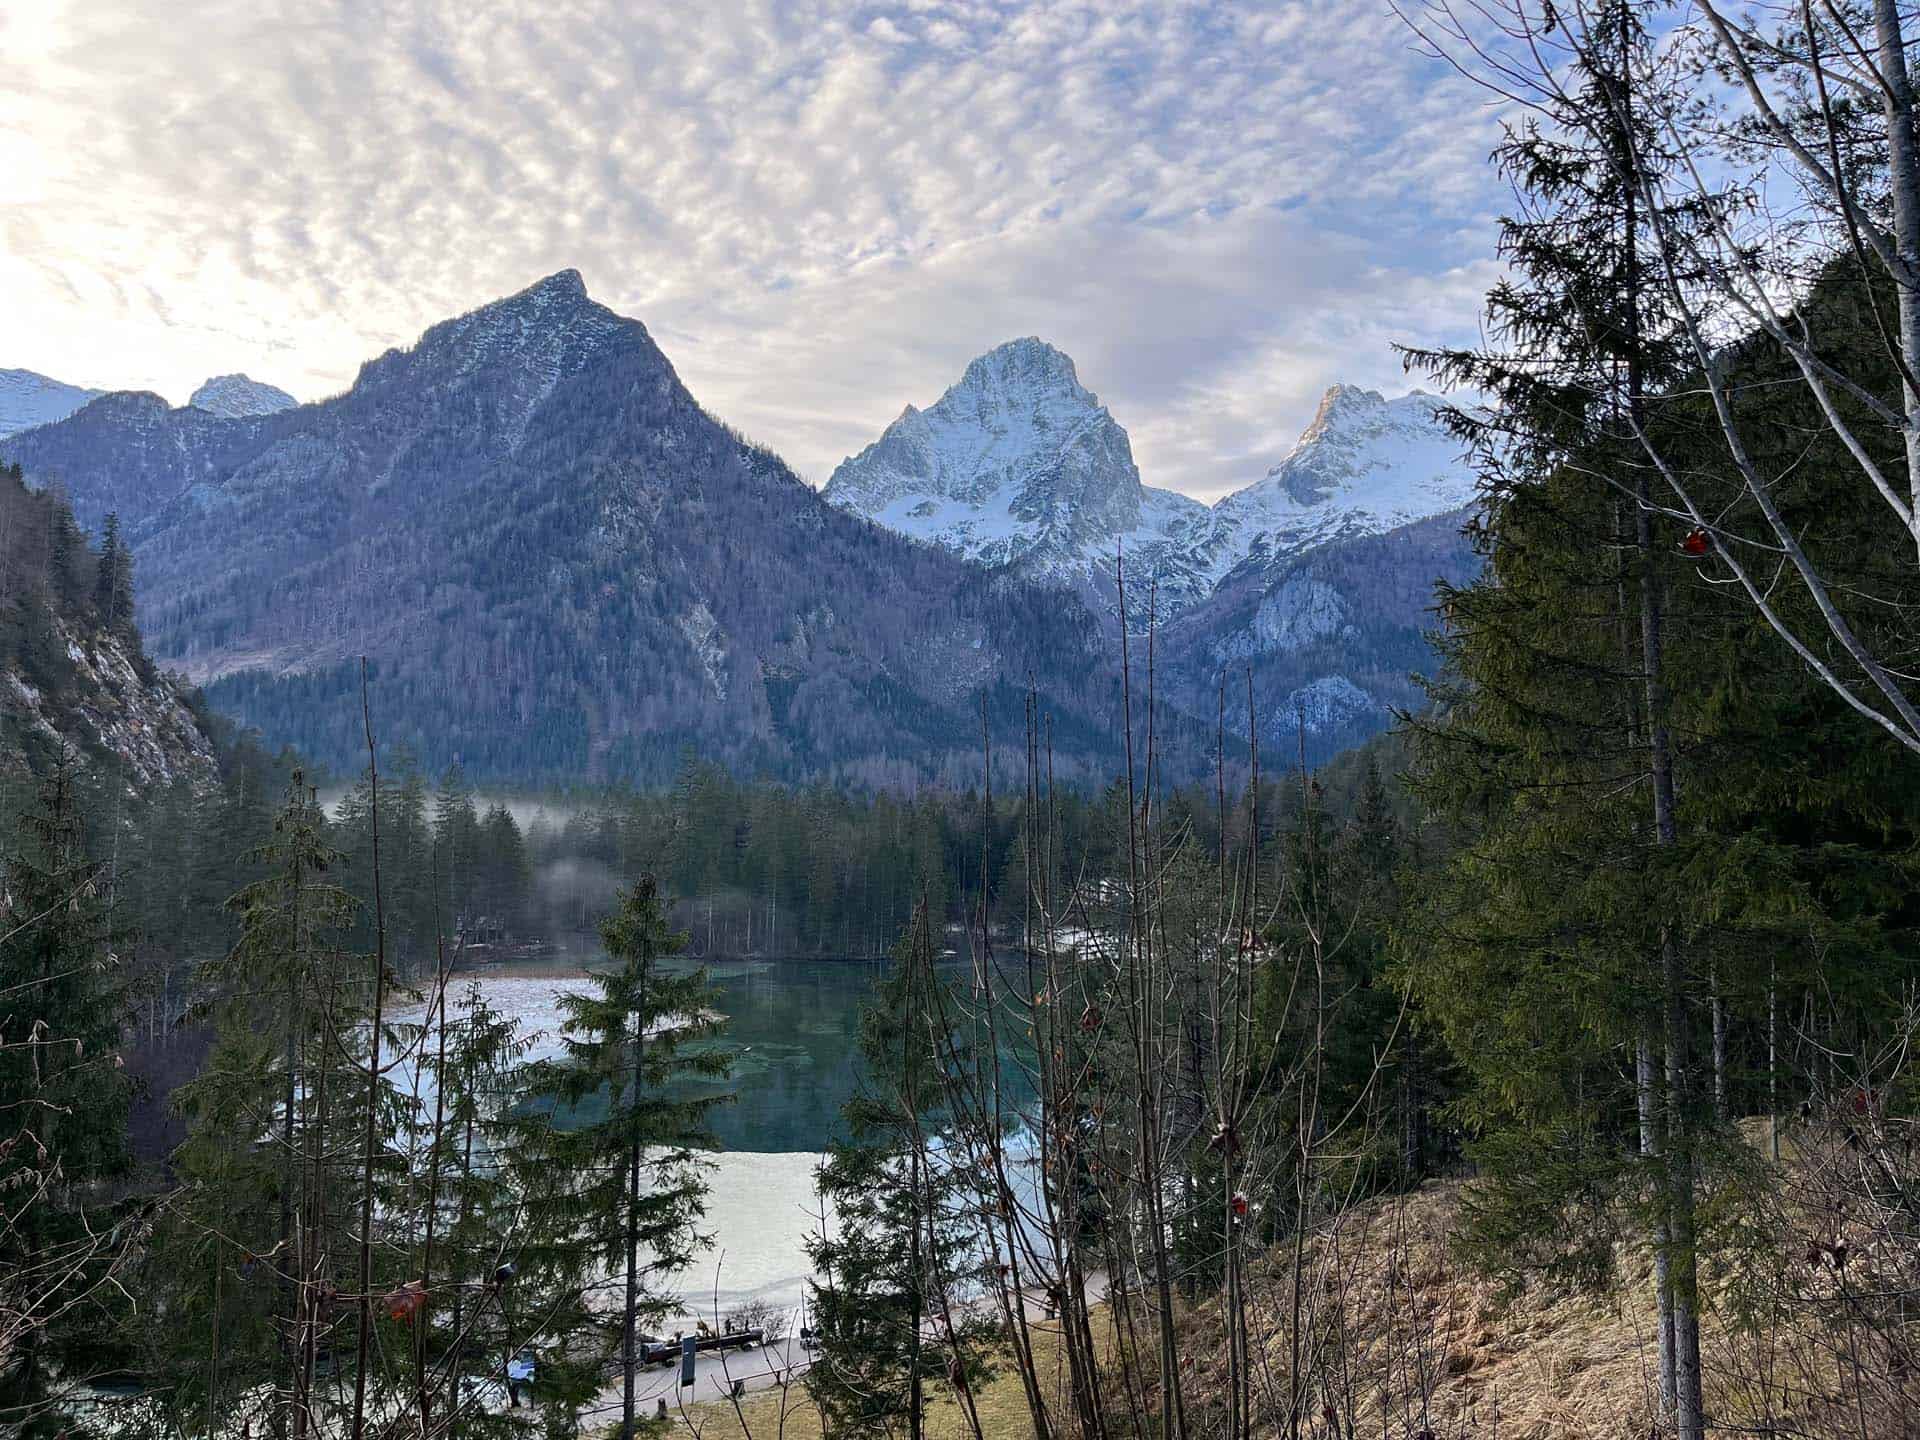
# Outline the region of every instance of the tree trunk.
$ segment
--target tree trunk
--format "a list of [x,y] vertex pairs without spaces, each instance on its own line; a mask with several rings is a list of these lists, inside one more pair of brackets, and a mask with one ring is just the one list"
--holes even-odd
[[281,1127],[282,1181],[280,1194],[277,1269],[284,1328],[280,1341],[287,1368],[287,1387],[281,1403],[274,1406],[274,1435],[286,1440],[288,1412],[299,1389],[298,1375],[302,1346],[299,1323],[300,1298],[292,1267],[296,1264],[293,1197],[300,1166],[295,1151],[295,1120],[300,1019],[300,997],[304,983],[302,936],[303,865],[296,848],[291,866],[291,944],[294,975],[292,1002],[288,1007],[283,1059],[285,1073],[281,1102],[284,1108]]
[[[1915,134],[1913,89],[1904,49],[1903,26],[1896,0],[1873,0],[1874,24],[1882,86],[1882,107],[1887,139],[1895,249],[1910,276],[1920,269],[1920,141]],[[1920,554],[1920,394],[1911,383],[1903,383],[1904,441],[1908,469],[1913,545]],[[1898,300],[1899,344],[1909,371],[1920,358],[1920,290],[1895,275]]]
[[[1669,1260],[1666,1274],[1672,1301],[1675,1433],[1678,1440],[1701,1440],[1703,1429],[1697,1298],[1690,1065],[1685,965],[1668,925],[1662,924],[1659,937],[1666,1055],[1665,1219]],[[1678,844],[1671,746],[1665,718],[1666,700],[1661,672],[1663,607],[1657,575],[1645,475],[1640,472],[1636,532],[1641,558],[1641,628],[1645,679],[1648,746],[1656,848],[1665,850]],[[1637,404],[1637,383],[1630,401]]]
[[633,1440],[636,1435],[636,1334],[639,1293],[638,1277],[639,1211],[642,1154],[640,1116],[645,1040],[644,1021],[636,1017],[631,1091],[628,1101],[629,1129],[625,1250],[625,1299],[622,1328],[623,1413],[621,1440]]
[[[1677,1440],[1703,1440],[1695,1254],[1694,1196],[1685,963],[1664,919],[1659,932],[1667,1088],[1663,1218],[1668,1259],[1664,1281],[1671,1299],[1674,1427]],[[1652,787],[1655,850],[1670,850],[1678,844],[1673,765],[1663,673],[1663,598],[1653,537],[1649,478],[1645,464],[1635,467],[1635,535],[1640,563],[1640,618],[1648,772]],[[1633,140],[1632,32],[1629,7],[1619,8],[1621,158],[1630,179],[1624,194],[1622,270],[1626,285],[1626,405],[1632,434],[1644,434],[1644,335],[1641,316],[1643,281],[1638,253],[1640,155]]]
[[1713,1079],[1715,1115],[1719,1123],[1724,1126],[1730,1119],[1730,1105],[1728,1091],[1728,1019],[1726,1003],[1719,987],[1717,971],[1710,975],[1711,993],[1710,997]]
[[1768,1049],[1769,1139],[1770,1155],[1775,1162],[1781,1159],[1779,1120],[1778,1023],[1777,964],[1770,971],[1767,999]]
[[372,1335],[372,1252],[373,1188],[386,976],[385,927],[380,875],[377,766],[366,683],[366,661],[362,660],[363,717],[369,754],[372,881],[375,916],[374,995],[371,1023],[363,1145],[359,1245],[359,1319],[352,1427],[352,1440],[361,1440],[365,1433],[366,1385]]

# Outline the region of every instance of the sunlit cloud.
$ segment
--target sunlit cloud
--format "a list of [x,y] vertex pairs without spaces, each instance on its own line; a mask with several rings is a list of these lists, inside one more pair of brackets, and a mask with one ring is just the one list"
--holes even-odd
[[1415,53],[1389,11],[1352,0],[1243,4],[1077,0],[904,0],[882,4],[709,0],[698,6],[606,0],[44,0],[0,13],[10,83],[0,107],[0,361],[86,385],[154,388],[178,402],[206,375],[240,369],[311,399],[346,388],[361,361],[444,317],[574,265],[597,298],[646,322],[702,401],[819,482],[907,404],[933,400],[974,354],[1013,335],[1040,334],[1068,351],[1130,432],[1146,479],[1211,498],[1276,460],[1331,381],[1403,386],[1392,344],[1468,335],[1489,273],[1492,117],[1472,92]]

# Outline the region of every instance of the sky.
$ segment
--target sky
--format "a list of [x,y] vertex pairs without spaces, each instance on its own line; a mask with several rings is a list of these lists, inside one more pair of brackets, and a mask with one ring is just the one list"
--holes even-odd
[[240,370],[311,401],[348,388],[361,362],[445,319],[572,266],[596,299],[645,323],[703,405],[820,483],[909,404],[929,405],[982,350],[1034,333],[1064,349],[1131,436],[1144,481],[1210,499],[1253,481],[1284,454],[1332,382],[1408,390],[1393,343],[1470,339],[1490,280],[1500,190],[1486,163],[1496,122],[1483,97],[1418,49],[1385,0],[892,0],[32,0],[0,6],[0,362],[91,387],[153,389],[179,404],[206,376]]

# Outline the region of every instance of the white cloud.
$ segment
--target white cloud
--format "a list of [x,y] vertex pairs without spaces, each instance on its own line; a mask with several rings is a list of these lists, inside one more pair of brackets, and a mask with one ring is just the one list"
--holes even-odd
[[1470,331],[1487,275],[1489,117],[1476,96],[1413,52],[1389,12],[1349,0],[1225,4],[1186,0],[704,0],[544,0],[47,0],[0,19],[10,85],[1,110],[0,181],[0,359],[84,384],[153,387],[179,401],[206,374],[242,369],[309,398],[345,388],[361,360],[443,318],[573,264],[598,298],[647,322],[703,402],[819,480],[903,406],[935,397],[971,355],[1013,334],[1039,333],[1066,348],[1132,434],[1147,479],[1211,496],[1258,473],[1290,441],[1329,382],[1395,383],[1391,343]]

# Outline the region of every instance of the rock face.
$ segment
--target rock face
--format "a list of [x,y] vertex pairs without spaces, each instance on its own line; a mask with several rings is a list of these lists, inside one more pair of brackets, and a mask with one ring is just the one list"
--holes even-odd
[[101,623],[98,558],[88,552],[59,496],[32,493],[10,468],[0,468],[0,786],[24,776],[43,778],[62,766],[92,773],[100,782],[132,792],[183,782],[198,788],[216,783],[219,763],[214,743],[183,687],[151,665],[132,626]]
[[188,401],[188,405],[221,418],[236,418],[268,415],[296,407],[298,403],[293,396],[276,387],[253,380],[242,373],[211,377],[197,389]]
[[1297,757],[1303,737],[1310,762],[1365,739],[1390,725],[1394,708],[1419,708],[1425,696],[1411,676],[1432,670],[1435,661],[1426,635],[1438,624],[1433,612],[1435,583],[1464,584],[1479,572],[1479,558],[1461,532],[1462,516],[1457,511],[1372,534],[1358,533],[1328,540],[1274,560],[1252,559],[1238,567],[1203,601],[1171,620],[1165,633],[1167,684],[1179,694],[1217,694],[1223,680],[1244,714],[1250,681],[1261,738],[1289,763]]
[[61,618],[53,621],[53,635],[64,656],[63,675],[53,681],[10,666],[0,678],[0,769],[44,774],[62,753],[138,792],[179,782],[211,787],[218,778],[218,753],[177,683],[150,670],[133,641]]
[[272,414],[228,418],[138,395],[108,396],[68,420],[0,443],[34,477],[59,474],[84,524],[117,509],[134,550],[142,626],[154,655],[205,683],[214,704],[342,770],[359,766],[358,658],[369,657],[375,723],[383,740],[410,746],[431,767],[458,758],[477,779],[664,778],[687,746],[746,771],[893,782],[977,778],[980,696],[1001,736],[1017,733],[1029,673],[1060,720],[1062,766],[1104,770],[1114,752],[1116,689],[1097,625],[1057,594],[909,542],[829,505],[771,453],[745,443],[696,404],[642,325],[591,301],[577,272],[564,271],[368,362],[346,395]]
[[0,369],[0,439],[30,428],[66,418],[100,395],[101,391],[70,385],[30,371],[18,369]]

